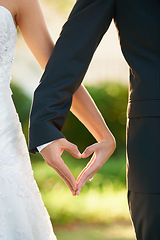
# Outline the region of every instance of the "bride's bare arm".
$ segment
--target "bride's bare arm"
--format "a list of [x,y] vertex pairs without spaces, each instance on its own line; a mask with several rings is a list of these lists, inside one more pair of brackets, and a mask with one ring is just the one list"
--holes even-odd
[[76,93],[73,95],[73,99],[70,111],[86,126],[86,127],[95,138],[98,141],[96,142],[100,142],[106,139],[107,138],[113,138],[113,137],[104,120],[100,112],[97,107],[92,98],[83,84],[82,83]]
[[19,28],[28,46],[43,69],[44,69],[54,48],[54,44],[50,35],[47,28],[43,13],[42,12],[40,4],[38,0],[16,0],[17,2],[17,10],[16,21]]

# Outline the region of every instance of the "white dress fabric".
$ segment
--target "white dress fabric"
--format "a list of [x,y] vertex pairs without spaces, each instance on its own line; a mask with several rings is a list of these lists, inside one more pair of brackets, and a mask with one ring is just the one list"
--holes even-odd
[[25,138],[22,132],[21,125],[12,100],[10,86],[10,75],[14,52],[17,35],[17,31],[11,14],[5,7],[0,6],[0,240],[56,240],[56,236],[54,234],[48,213],[44,205],[36,183],[34,179],[31,165],[26,143]]

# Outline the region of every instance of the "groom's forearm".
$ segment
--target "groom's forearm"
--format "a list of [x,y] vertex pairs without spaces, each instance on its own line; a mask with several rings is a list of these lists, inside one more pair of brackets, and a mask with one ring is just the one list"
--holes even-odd
[[72,97],[73,95],[79,87],[88,68],[89,64],[96,49],[104,34],[108,28],[114,15],[115,0],[78,0],[68,20],[64,26],[59,39],[58,40],[48,63],[39,85],[34,94],[34,99],[31,113],[29,135],[29,150],[34,153],[37,151],[37,147],[45,143],[64,137],[61,131],[72,103]]

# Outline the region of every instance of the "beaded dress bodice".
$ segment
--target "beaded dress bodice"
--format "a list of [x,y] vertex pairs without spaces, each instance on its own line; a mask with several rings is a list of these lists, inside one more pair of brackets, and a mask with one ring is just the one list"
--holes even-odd
[[[13,18],[11,14],[8,9],[4,8],[5,7],[0,6],[0,87],[1,91],[0,92],[2,93],[7,92],[5,91],[9,89],[10,79],[11,69],[14,56],[14,50],[16,42],[17,36],[17,30],[14,23]],[[2,88],[3,86],[3,90],[2,92]]]

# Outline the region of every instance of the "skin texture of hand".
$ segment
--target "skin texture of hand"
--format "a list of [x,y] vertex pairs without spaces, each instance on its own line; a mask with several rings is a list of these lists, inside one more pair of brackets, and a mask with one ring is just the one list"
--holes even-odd
[[81,158],[81,154],[78,149],[76,145],[63,138],[55,140],[53,143],[50,144],[41,151],[41,154],[44,159],[48,165],[54,169],[66,184],[69,188],[71,191],[73,196],[77,195],[76,194],[77,188],[77,183],[71,172],[64,162],[61,156],[64,150],[68,151],[70,153],[75,157],[79,159]]
[[84,152],[82,154],[82,158],[84,158],[89,157],[92,153],[93,155],[91,158],[91,159],[87,165],[82,171],[78,177],[77,179],[78,189],[76,192],[76,195],[80,195],[79,194],[82,188],[88,180],[92,178],[95,173],[101,169],[101,168],[106,162],[112,154],[114,151],[116,147],[116,143],[114,138],[112,137],[110,138],[108,138],[102,142],[96,143],[86,148]]

